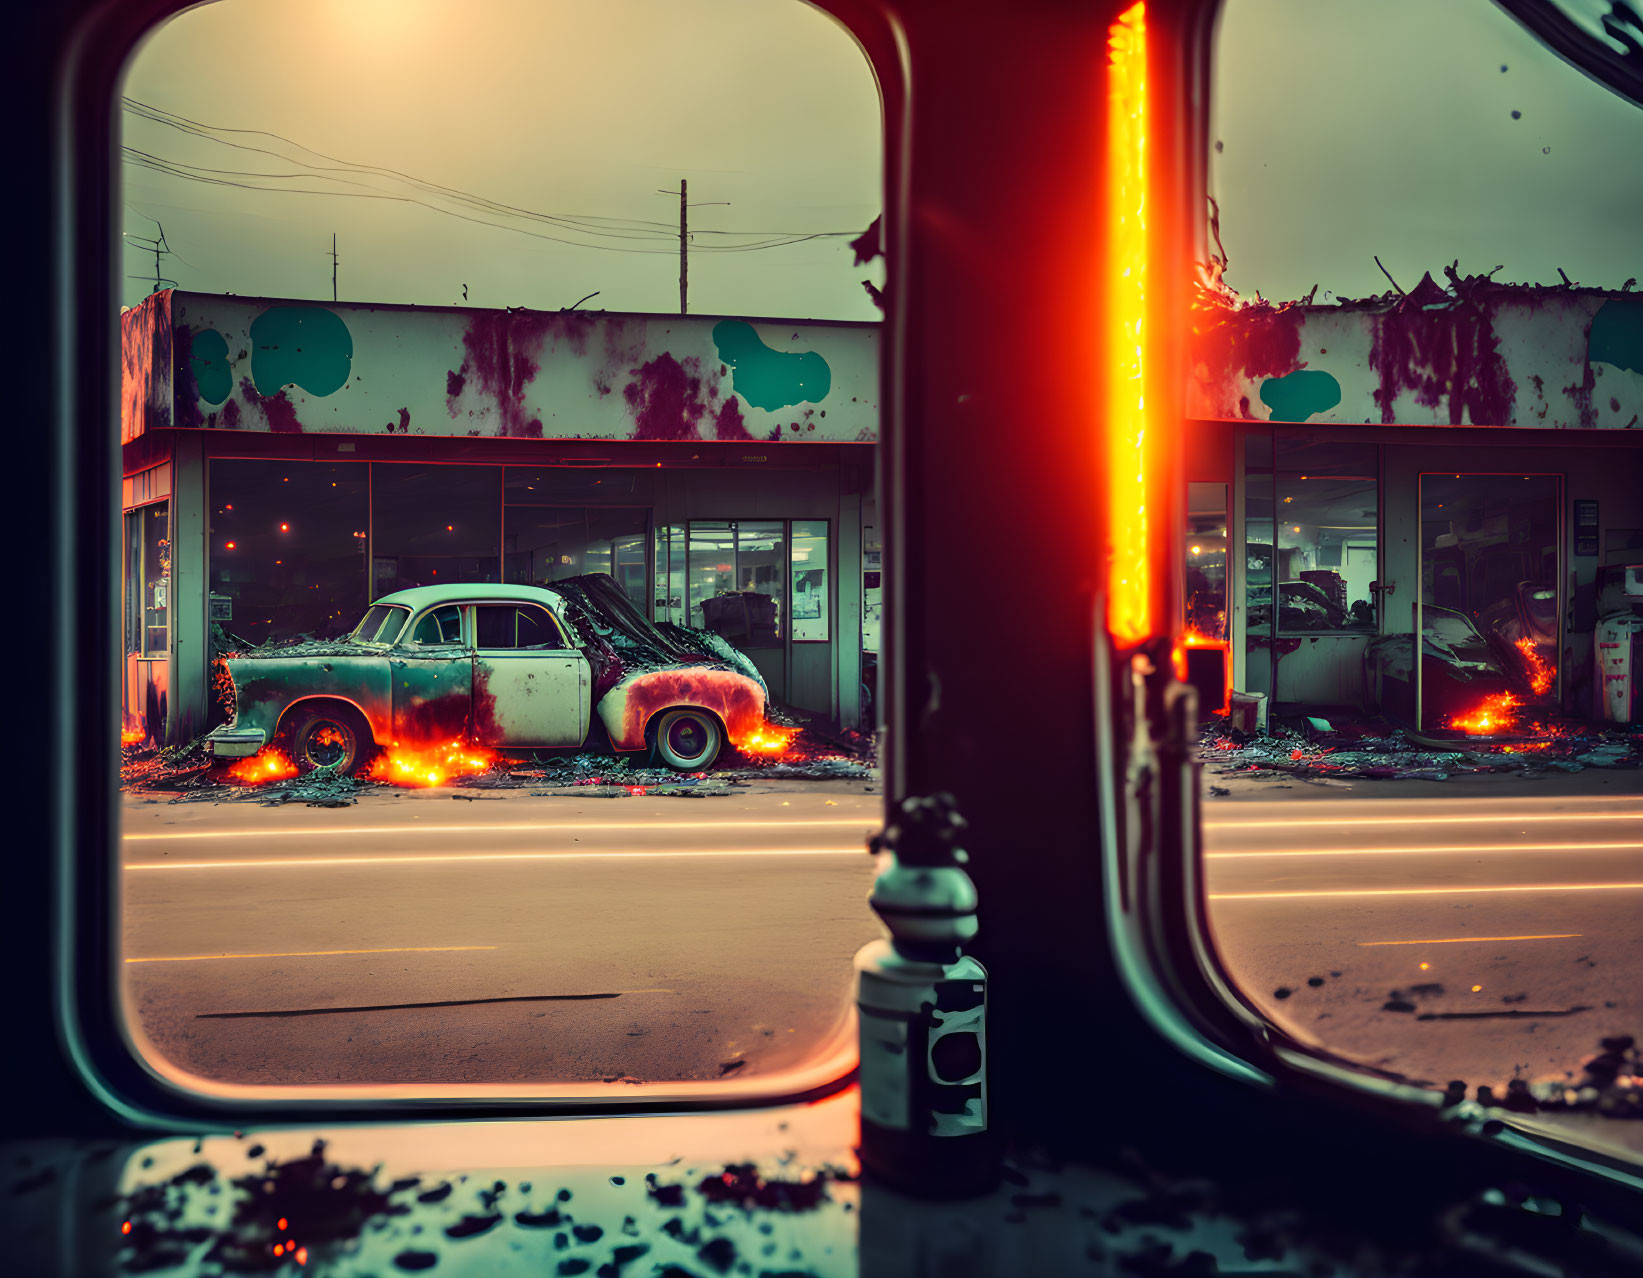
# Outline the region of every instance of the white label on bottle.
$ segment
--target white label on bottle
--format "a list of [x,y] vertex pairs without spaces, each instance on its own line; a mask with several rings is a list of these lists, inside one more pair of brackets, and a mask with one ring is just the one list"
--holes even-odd
[[908,1022],[903,1018],[864,1014],[860,1018],[860,1064],[859,1071],[862,1118],[886,1128],[905,1131],[911,1128],[908,1050]]

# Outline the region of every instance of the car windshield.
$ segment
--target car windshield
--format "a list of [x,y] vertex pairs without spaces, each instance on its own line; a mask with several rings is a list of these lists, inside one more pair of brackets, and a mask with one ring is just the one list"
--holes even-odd
[[409,609],[395,605],[377,604],[369,608],[363,619],[349,636],[352,641],[361,643],[390,644],[396,639],[409,614]]

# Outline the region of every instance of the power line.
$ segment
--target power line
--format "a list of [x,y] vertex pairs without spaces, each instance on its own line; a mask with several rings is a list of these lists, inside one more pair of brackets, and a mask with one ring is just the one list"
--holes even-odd
[[[125,162],[183,180],[269,193],[319,195],[335,198],[371,199],[415,205],[462,220],[571,246],[614,252],[670,255],[676,250],[628,248],[569,239],[462,213],[407,195],[396,195],[376,190],[347,191],[260,185],[252,179],[284,180],[305,175],[273,174],[251,171],[213,169],[168,159],[128,146],[122,146]],[[719,253],[742,252],[781,247],[814,239],[833,237],[845,233],[818,232],[739,245],[701,245],[699,251]],[[571,233],[583,233],[580,228],[568,228]]]
[[[448,199],[493,214],[547,223],[569,233],[608,238],[639,239],[671,238],[672,224],[653,220],[581,214],[550,214],[523,208],[421,178],[391,168],[348,161],[319,152],[283,135],[261,130],[209,125],[128,97],[123,100],[127,113],[221,145],[271,156],[302,167],[323,180],[369,186],[349,179],[328,176],[333,173],[380,176],[406,183],[423,194]],[[697,234],[734,238],[764,237],[766,242],[755,245],[700,244],[699,251],[744,251],[750,248],[777,247],[810,239],[855,236],[857,231],[824,231],[814,232],[734,230],[703,230]],[[331,163],[327,167],[282,152],[228,139],[221,134],[266,137]],[[301,175],[255,175],[232,170],[210,170],[190,165],[179,166],[205,173],[214,172],[237,176],[296,177]],[[307,190],[299,193],[322,194],[329,192]],[[388,197],[420,202],[411,197]]]

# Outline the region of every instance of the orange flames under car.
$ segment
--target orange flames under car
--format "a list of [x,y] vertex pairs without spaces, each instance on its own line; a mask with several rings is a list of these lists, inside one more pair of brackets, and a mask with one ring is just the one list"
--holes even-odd
[[1555,669],[1541,657],[1533,640],[1526,636],[1516,641],[1516,646],[1525,659],[1529,668],[1531,688],[1535,696],[1543,696],[1550,690],[1555,677]]
[[764,722],[759,726],[731,739],[732,747],[747,755],[781,756],[789,749],[799,730],[781,727]]
[[265,784],[272,781],[289,779],[297,775],[297,767],[279,748],[267,747],[250,757],[239,760],[229,767],[227,775],[242,784],[251,785]]
[[499,759],[494,751],[457,740],[440,745],[414,746],[403,743],[393,743],[371,764],[367,775],[374,781],[410,787],[431,787],[441,785],[453,776],[478,774],[489,770]]
[[1490,735],[1510,730],[1516,726],[1515,709],[1519,703],[1511,693],[1500,693],[1485,699],[1481,705],[1467,714],[1451,717],[1448,726],[1473,735]]

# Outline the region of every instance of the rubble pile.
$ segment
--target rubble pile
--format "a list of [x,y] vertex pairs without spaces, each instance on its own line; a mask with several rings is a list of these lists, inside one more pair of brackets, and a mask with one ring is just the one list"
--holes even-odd
[[1643,1120],[1643,1059],[1631,1034],[1601,1038],[1599,1053],[1583,1064],[1584,1077],[1578,1082],[1550,1082],[1535,1085],[1528,1090],[1536,1109],[1543,1112],[1594,1112],[1604,1117]]
[[1209,722],[1201,731],[1198,758],[1213,775],[1296,776],[1445,781],[1460,773],[1513,772],[1531,776],[1553,771],[1576,772],[1589,768],[1643,767],[1643,735],[1550,724],[1534,740],[1466,740],[1444,750],[1410,738],[1402,729],[1391,729],[1380,735],[1359,735],[1335,728],[1326,721],[1304,718],[1292,725],[1275,725],[1268,734],[1247,734],[1228,727],[1222,719]]

